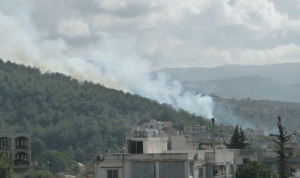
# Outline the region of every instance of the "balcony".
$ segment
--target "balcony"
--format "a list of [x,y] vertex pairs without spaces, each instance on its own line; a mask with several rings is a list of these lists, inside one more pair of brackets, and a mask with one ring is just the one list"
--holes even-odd
[[19,137],[15,139],[15,149],[28,149],[29,148],[28,145],[28,138],[24,137]]

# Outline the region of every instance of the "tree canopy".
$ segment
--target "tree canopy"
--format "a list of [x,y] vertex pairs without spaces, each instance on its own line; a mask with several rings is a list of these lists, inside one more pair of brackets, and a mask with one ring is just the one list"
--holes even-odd
[[282,117],[278,116],[278,121],[277,123],[279,131],[279,135],[274,135],[278,138],[275,141],[276,146],[275,149],[274,149],[277,154],[279,158],[278,163],[278,173],[281,178],[287,178],[289,173],[288,160],[289,157],[288,156],[287,151],[285,145],[285,143],[289,140],[290,136],[291,135],[288,135],[286,130],[285,127],[282,126],[281,122],[281,118]]
[[14,173],[13,168],[11,162],[5,155],[1,150],[0,152],[0,177],[3,178],[12,178],[12,177]]
[[247,139],[244,133],[244,132],[240,126],[240,130],[238,125],[236,125],[236,126],[233,133],[231,138],[230,141],[229,145],[227,145],[229,148],[234,149],[246,149],[250,147],[250,143],[248,143]]
[[236,177],[237,178],[277,178],[277,175],[272,173],[272,171],[263,164],[256,161],[249,161],[249,162],[239,165],[235,175]]

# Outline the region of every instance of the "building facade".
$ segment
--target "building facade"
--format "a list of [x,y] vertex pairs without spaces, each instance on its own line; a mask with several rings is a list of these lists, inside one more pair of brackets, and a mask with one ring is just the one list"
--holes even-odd
[[4,152],[7,157],[11,160],[13,167],[14,171],[17,173],[23,173],[29,170],[30,169],[31,155],[31,134],[17,133],[0,133],[0,150]]
[[219,149],[214,152],[213,150],[177,150],[174,148],[169,148],[167,145],[170,140],[166,137],[148,137],[142,138],[139,135],[139,138],[128,138],[126,141],[126,146],[123,153],[113,154],[106,154],[97,156],[94,164],[95,174],[95,178],[209,178],[213,177],[218,178],[232,178],[234,170],[233,161],[233,152],[226,149]]
[[195,125],[191,126],[185,126],[184,131],[187,133],[202,133],[206,132],[207,128],[207,126]]

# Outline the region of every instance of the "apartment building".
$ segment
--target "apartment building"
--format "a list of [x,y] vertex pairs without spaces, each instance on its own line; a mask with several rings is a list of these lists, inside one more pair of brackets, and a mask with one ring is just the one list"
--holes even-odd
[[29,170],[30,169],[31,155],[31,134],[19,133],[0,133],[0,150],[4,152],[7,157],[11,160],[13,166],[14,172],[19,173],[23,173]]

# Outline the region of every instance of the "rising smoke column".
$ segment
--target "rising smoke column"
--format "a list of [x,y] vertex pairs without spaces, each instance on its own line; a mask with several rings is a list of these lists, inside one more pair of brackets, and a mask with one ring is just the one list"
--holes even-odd
[[151,62],[140,58],[134,54],[129,55],[122,53],[122,48],[127,41],[110,36],[104,37],[95,44],[86,46],[85,48],[70,47],[63,38],[59,37],[52,39],[48,39],[35,28],[35,24],[32,22],[30,14],[33,7],[27,4],[25,9],[22,3],[14,9],[5,11],[0,11],[0,57],[5,61],[9,60],[16,63],[38,67],[43,72],[51,71],[63,73],[79,80],[88,80],[102,84],[107,87],[121,90],[142,96],[163,103],[171,104],[175,109],[183,109],[191,113],[208,118],[212,118],[213,107],[214,107],[212,98],[208,96],[204,96],[183,90],[181,83],[177,81],[171,81],[169,77],[165,74],[161,73],[154,77],[147,74],[151,69]]

